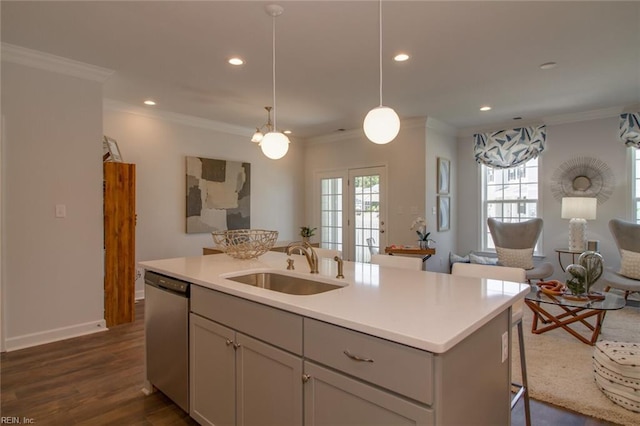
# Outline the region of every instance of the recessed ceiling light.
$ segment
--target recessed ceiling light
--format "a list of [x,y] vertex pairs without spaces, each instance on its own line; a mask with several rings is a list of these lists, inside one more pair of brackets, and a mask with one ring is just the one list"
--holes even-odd
[[492,108],[489,106],[482,106],[481,108],[480,106],[480,111],[490,111]]
[[156,105],[156,102],[152,100],[148,99],[149,100],[145,100],[144,103],[146,105],[152,106]]
[[513,117],[513,120],[520,120],[523,118],[519,116],[515,116],[517,117]]
[[290,130],[284,130],[283,133],[286,134],[292,134],[292,131]]
[[229,64],[237,66],[242,65],[244,64],[244,60],[238,57],[231,57],[228,61]]
[[557,65],[557,63],[555,62],[548,62],[540,65],[540,68],[544,70],[555,68]]
[[397,54],[394,58],[395,61],[400,62],[406,61],[410,58],[408,54],[404,53],[399,53],[401,54]]

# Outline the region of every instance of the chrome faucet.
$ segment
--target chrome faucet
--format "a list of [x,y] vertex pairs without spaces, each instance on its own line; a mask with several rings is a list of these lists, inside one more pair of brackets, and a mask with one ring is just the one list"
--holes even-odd
[[319,273],[318,268],[318,258],[316,253],[311,245],[307,242],[293,242],[288,245],[286,249],[286,254],[290,256],[293,250],[299,249],[305,256],[309,265],[311,274],[315,274]]

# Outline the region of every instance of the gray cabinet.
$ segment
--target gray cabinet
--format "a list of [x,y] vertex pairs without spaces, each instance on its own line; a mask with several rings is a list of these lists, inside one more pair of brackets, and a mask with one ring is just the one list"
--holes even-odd
[[202,425],[302,425],[314,426],[327,425],[441,425],[474,423],[481,425],[508,424],[510,420],[509,360],[502,359],[502,335],[510,332],[510,310],[506,309],[444,354],[435,354],[366,334],[198,286],[192,286],[190,336],[191,416]]
[[[302,319],[297,317],[299,324],[295,323],[296,316],[217,292],[202,289],[193,286],[190,321],[190,362],[191,394],[190,415],[202,425],[259,425],[272,424],[301,425],[303,420],[302,379],[302,357],[267,343],[277,342],[287,347],[302,348]],[[296,338],[291,338],[291,330],[298,331]],[[256,316],[263,321],[256,321]]]
[[236,425],[302,425],[302,359],[245,335],[237,333],[236,341],[239,346],[236,353],[237,419]]
[[305,361],[305,373],[308,377],[305,387],[305,426],[362,425],[434,425],[434,417],[431,410],[422,406],[395,395],[328,369],[311,362]]
[[235,352],[233,345],[235,334],[233,330],[191,313],[190,318],[190,416],[203,425],[235,425],[235,401],[236,397]]

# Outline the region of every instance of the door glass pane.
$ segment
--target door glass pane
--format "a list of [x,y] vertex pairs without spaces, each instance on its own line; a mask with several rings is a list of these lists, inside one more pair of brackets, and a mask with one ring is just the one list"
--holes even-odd
[[322,248],[336,249],[342,251],[343,249],[342,234],[343,230],[342,215],[342,178],[325,178],[321,180],[321,209],[320,244]]
[[380,240],[380,233],[379,235],[380,223],[379,211],[380,203],[380,174],[364,175],[357,176],[353,179],[354,185],[354,201],[355,219],[354,234],[355,262],[370,262],[370,252],[367,239],[372,237],[375,241],[374,245],[378,244]]

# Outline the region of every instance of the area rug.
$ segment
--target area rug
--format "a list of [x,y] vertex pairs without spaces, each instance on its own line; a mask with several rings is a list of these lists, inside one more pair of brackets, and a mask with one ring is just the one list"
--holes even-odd
[[[532,313],[529,308],[525,307],[524,326],[526,361],[531,398],[546,402],[597,418],[623,425],[640,425],[640,415],[615,404],[602,393],[595,384],[592,363],[593,346],[582,343],[563,329],[557,329],[538,335],[531,333]],[[640,309],[628,306],[620,310],[608,312],[598,340],[610,340],[640,342]],[[520,377],[520,368],[516,329],[513,328],[514,340],[512,359],[513,378],[518,382]],[[576,330],[586,333],[587,327],[574,325]]]

